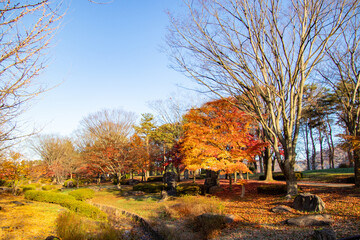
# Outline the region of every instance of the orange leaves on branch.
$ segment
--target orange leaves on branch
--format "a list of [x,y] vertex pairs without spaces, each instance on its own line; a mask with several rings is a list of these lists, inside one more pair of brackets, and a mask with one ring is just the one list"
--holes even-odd
[[220,99],[205,104],[201,107],[196,109],[192,109],[185,115],[184,136],[182,140],[182,150],[184,154],[184,164],[188,167],[193,165],[198,166],[216,171],[222,170],[228,173],[239,172],[249,172],[249,170],[244,162],[249,162],[253,161],[255,156],[261,153],[266,144],[256,138],[251,118],[237,108],[234,99]]

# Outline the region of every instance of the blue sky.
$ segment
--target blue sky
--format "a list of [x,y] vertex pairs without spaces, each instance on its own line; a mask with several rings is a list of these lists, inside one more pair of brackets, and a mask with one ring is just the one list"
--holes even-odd
[[152,111],[148,107],[147,102],[159,99],[165,99],[180,89],[176,85],[188,85],[192,83],[184,76],[168,67],[169,63],[168,58],[161,50],[165,45],[164,41],[168,24],[167,10],[179,12],[180,0],[115,0],[108,4],[100,5],[91,3],[86,0],[72,0],[59,30],[54,39],[53,45],[49,51],[47,68],[38,79],[49,86],[54,86],[61,83],[59,86],[38,97],[24,116],[28,122],[44,128],[42,133],[47,134],[53,133],[63,135],[69,135],[78,128],[79,121],[89,114],[105,108],[120,108],[140,114]]

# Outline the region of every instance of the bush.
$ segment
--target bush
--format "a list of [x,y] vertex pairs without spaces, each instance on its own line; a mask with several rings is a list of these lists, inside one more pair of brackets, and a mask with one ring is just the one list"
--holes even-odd
[[257,192],[262,194],[277,195],[285,194],[287,193],[287,189],[286,185],[265,185],[257,187]]
[[204,214],[188,220],[187,223],[195,232],[199,232],[203,235],[204,239],[210,239],[216,237],[221,231],[221,230],[225,228],[227,224],[226,216],[222,215],[210,214]]
[[59,193],[51,192],[38,191],[34,190],[30,190],[25,193],[25,198],[29,200],[39,201],[42,202],[55,203],[67,208],[73,211],[83,215],[90,218],[103,220],[106,219],[106,214],[95,207],[89,204],[84,202],[78,201],[72,196]]
[[73,196],[76,200],[83,201],[87,199],[90,199],[94,197],[94,195],[95,191],[93,189],[83,188],[81,189],[79,189],[69,192],[69,195]]
[[343,163],[339,164],[338,168],[348,168],[349,167],[346,163]]
[[2,179],[0,179],[0,186],[5,186],[5,185],[7,181]]
[[54,185],[44,185],[43,187],[42,185],[42,190],[47,191],[56,189],[58,188]]
[[[279,181],[286,181],[284,174],[280,173],[273,173],[273,179]],[[301,180],[303,177],[303,176],[302,172],[295,172],[295,176],[297,181]],[[264,175],[260,175],[259,178],[259,180],[265,180],[265,176]]]
[[23,193],[24,192],[31,190],[36,190],[36,188],[37,188],[35,184],[29,184],[27,185],[23,185],[19,187],[22,189]]
[[163,182],[163,177],[161,176],[151,176],[153,177],[148,177],[147,182]]
[[63,185],[65,186],[63,187],[70,188],[76,187],[77,183],[78,182],[74,179],[69,179],[65,181]]
[[84,240],[88,239],[95,240],[111,240],[124,239],[123,232],[116,229],[107,223],[103,223],[99,224],[95,222],[92,222],[87,219],[84,219],[80,216],[75,213],[71,212],[61,212],[56,220],[56,232],[59,237],[63,240]]
[[133,186],[133,191],[142,191],[148,193],[157,193],[161,192],[164,188],[164,184],[160,183],[140,183],[138,184]]
[[200,186],[196,184],[179,184],[176,189],[177,193],[178,196],[191,195],[193,196],[201,194],[201,186]]

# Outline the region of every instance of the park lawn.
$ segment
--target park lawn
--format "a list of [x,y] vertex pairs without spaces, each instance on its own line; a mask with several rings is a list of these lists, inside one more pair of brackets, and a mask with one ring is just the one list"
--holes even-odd
[[304,171],[303,172],[303,179],[301,180],[309,181],[326,182],[331,183],[335,183],[339,182],[346,183],[347,179],[351,177],[354,177],[354,168],[337,168],[333,169],[314,170]]
[[[154,194],[136,198],[122,197],[118,191],[104,191],[98,192],[92,201],[107,205],[111,205],[130,212],[135,213],[149,220],[158,231],[170,236],[174,239],[198,239],[196,233],[191,233],[187,219],[191,214],[187,213],[174,214],[174,211],[169,211],[171,208],[187,201],[192,205],[210,200],[211,199],[215,200],[221,209],[220,213],[231,214],[235,216],[235,222],[225,229],[220,230],[213,235],[216,239],[308,239],[314,230],[321,227],[302,227],[288,226],[282,223],[287,219],[313,213],[305,213],[293,210],[292,212],[280,214],[270,212],[270,209],[278,205],[286,205],[291,206],[293,200],[287,200],[281,195],[270,195],[258,194],[256,190],[261,183],[253,181],[249,181],[246,185],[246,193],[245,198],[240,198],[241,186],[235,185],[231,193],[228,189],[227,180],[220,180],[225,191],[219,194],[215,197],[205,196],[178,198],[164,202],[158,202],[159,195]],[[326,209],[324,213],[332,215],[335,222],[332,226],[336,233],[338,238],[346,237],[360,233],[360,205],[358,204],[360,196],[360,192],[356,192],[351,189],[347,190],[335,189],[320,189],[309,187],[303,187],[302,191],[318,194],[322,198],[326,205]]]
[[[0,212],[0,239],[14,240],[21,239],[44,239],[48,236],[55,235],[55,221],[60,211],[66,210],[62,207],[55,204],[36,202],[30,202],[24,199],[23,196],[15,196],[8,194],[1,194],[0,201],[0,206],[3,208]],[[18,201],[26,204],[21,206],[11,203],[13,201]]]

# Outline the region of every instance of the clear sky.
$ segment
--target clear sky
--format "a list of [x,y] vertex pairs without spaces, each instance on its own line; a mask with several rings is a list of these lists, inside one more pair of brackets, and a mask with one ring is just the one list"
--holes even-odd
[[113,0],[110,4],[100,5],[91,3],[86,0],[72,0],[59,30],[54,39],[53,44],[49,52],[47,68],[40,77],[40,81],[52,86],[61,83],[59,86],[38,97],[24,116],[28,122],[44,128],[42,133],[47,134],[51,133],[65,135],[69,135],[76,130],[81,119],[89,114],[105,108],[121,108],[125,110],[136,112],[140,117],[141,113],[150,112],[147,102],[159,99],[165,99],[178,90],[177,85],[186,85],[192,82],[184,76],[168,67],[169,63],[168,57],[161,50],[165,45],[164,41],[168,24],[168,17],[165,10],[179,11],[180,0]]

